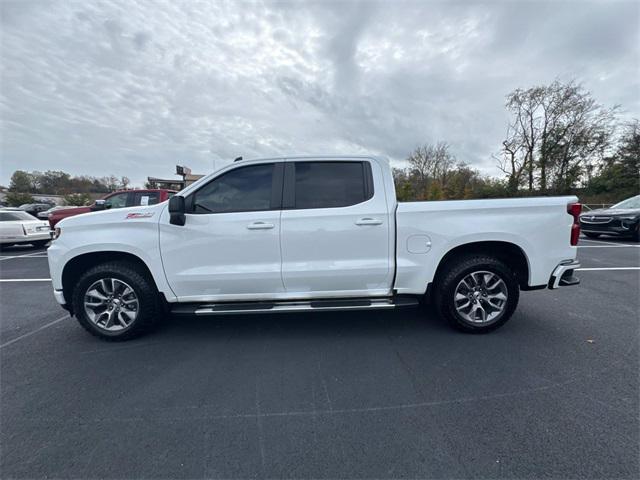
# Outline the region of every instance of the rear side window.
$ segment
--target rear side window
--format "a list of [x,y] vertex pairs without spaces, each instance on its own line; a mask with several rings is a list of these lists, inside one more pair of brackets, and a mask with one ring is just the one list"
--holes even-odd
[[364,202],[373,197],[373,185],[370,166],[367,162],[295,162],[294,208],[299,209],[327,208],[344,207]]
[[36,218],[31,215],[23,211],[7,211],[3,212],[0,212],[0,221],[26,221],[33,220]]
[[274,164],[261,164],[252,166],[243,167],[232,170],[213,180],[193,194],[193,203],[192,212],[201,214],[258,211],[267,211],[278,207],[273,201],[282,193],[274,191],[277,187],[274,183]]

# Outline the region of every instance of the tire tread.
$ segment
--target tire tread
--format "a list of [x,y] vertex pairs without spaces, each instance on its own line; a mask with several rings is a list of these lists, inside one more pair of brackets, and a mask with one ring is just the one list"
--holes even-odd
[[[451,260],[445,267],[445,274],[438,281],[438,285],[436,289],[435,303],[436,309],[440,316],[447,320],[451,326],[464,332],[479,334],[488,333],[502,326],[509,320],[516,308],[519,298],[519,287],[516,273],[501,260],[492,256],[479,254],[468,254]],[[458,278],[471,269],[487,268],[496,270],[503,275],[509,293],[506,310],[502,317],[495,324],[472,326],[458,318],[453,301],[453,290],[457,284]]]
[[[156,288],[153,281],[145,271],[135,264],[127,261],[111,261],[95,265],[83,273],[74,287],[72,301],[78,322],[86,330],[93,335],[105,341],[123,341],[135,338],[148,332],[154,328],[163,315]],[[89,319],[85,317],[83,300],[84,294],[83,284],[95,281],[94,276],[107,273],[122,276],[136,291],[140,305],[140,309],[134,325],[122,334],[116,335],[108,335],[95,328]],[[144,303],[144,312],[142,307]]]

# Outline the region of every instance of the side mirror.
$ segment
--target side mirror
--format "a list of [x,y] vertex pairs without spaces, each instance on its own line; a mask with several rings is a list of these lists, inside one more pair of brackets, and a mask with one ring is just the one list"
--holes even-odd
[[184,197],[180,196],[173,196],[169,201],[168,207],[170,215],[170,224],[176,225],[183,226],[186,220],[185,211],[185,201]]
[[103,199],[97,199],[94,204],[91,208],[92,211],[98,211],[106,209],[106,201]]

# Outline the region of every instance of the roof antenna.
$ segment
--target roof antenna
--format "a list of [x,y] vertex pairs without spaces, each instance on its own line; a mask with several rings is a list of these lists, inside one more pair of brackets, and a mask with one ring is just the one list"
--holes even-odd
[[243,157],[241,156],[240,156],[236,158],[235,157],[234,162],[242,161]]

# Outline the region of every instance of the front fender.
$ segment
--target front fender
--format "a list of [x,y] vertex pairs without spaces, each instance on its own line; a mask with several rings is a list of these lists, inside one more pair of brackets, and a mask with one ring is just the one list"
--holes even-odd
[[175,296],[167,283],[163,272],[159,246],[159,237],[157,217],[154,221],[146,221],[142,220],[106,222],[94,225],[65,225],[59,238],[53,241],[47,252],[51,276],[54,290],[59,290],[63,288],[62,277],[65,266],[72,260],[81,255],[92,253],[118,252],[133,255],[141,260],[147,267],[153,277],[159,291],[163,293],[168,301],[174,300]]

